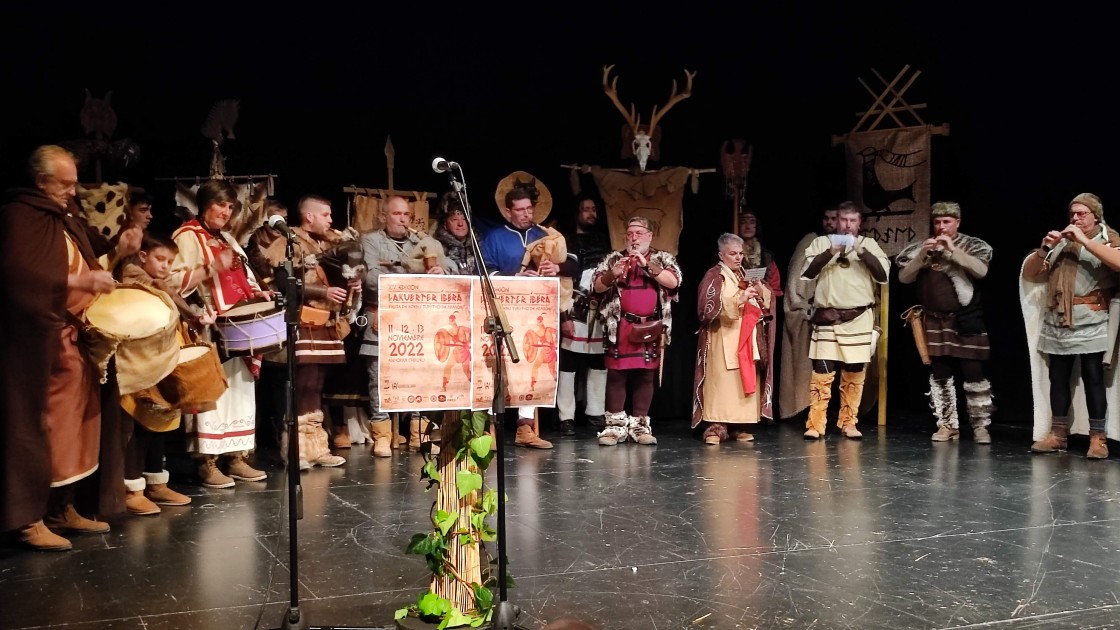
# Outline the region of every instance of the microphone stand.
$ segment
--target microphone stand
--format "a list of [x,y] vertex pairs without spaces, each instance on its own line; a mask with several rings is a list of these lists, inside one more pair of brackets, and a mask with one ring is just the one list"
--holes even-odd
[[[286,240],[286,259],[283,264],[283,297],[287,338],[286,348],[287,352],[286,423],[288,438],[286,471],[288,492],[289,564],[289,584],[290,598],[289,607],[278,630],[344,630],[342,626],[311,626],[309,619],[300,608],[299,588],[298,528],[297,523],[303,516],[302,487],[300,483],[298,432],[295,396],[296,351],[295,344],[298,334],[303,293],[303,279],[296,274],[293,261],[295,236],[290,232],[284,232]],[[351,630],[385,630],[377,627],[345,627]]]
[[[447,171],[453,188],[457,195],[467,221],[471,248],[476,260],[476,267],[483,291],[484,302],[487,313],[485,332],[492,337],[494,345],[494,388],[492,408],[492,417],[495,425],[497,472],[497,516],[496,529],[498,542],[497,575],[499,594],[490,626],[493,630],[525,630],[516,623],[522,609],[507,600],[507,577],[508,567],[505,513],[504,415],[506,408],[506,384],[503,351],[506,346],[512,362],[517,364],[520,360],[507,316],[496,296],[494,288],[483,258],[473,223],[473,216],[467,197],[465,181],[461,166],[453,162],[453,168]],[[459,169],[459,178],[455,174],[454,169]]]
[[297,529],[297,521],[302,518],[302,487],[300,483],[298,433],[295,405],[295,375],[296,367],[295,344],[298,333],[299,315],[302,302],[302,279],[295,273],[293,259],[293,237],[290,232],[285,232],[286,246],[285,260],[282,267],[284,277],[282,298],[285,309],[287,365],[285,396],[285,422],[288,439],[286,459],[286,471],[288,491],[288,504],[290,599],[289,609],[279,630],[307,630],[309,625],[300,608],[298,583],[299,567]]

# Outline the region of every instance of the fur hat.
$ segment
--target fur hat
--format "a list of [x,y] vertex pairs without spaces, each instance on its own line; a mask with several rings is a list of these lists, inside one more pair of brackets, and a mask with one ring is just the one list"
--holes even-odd
[[949,202],[944,201],[934,203],[931,207],[931,218],[946,217],[951,217],[959,220],[961,217],[960,205],[955,202]]
[[1082,204],[1091,210],[1098,222],[1103,221],[1103,203],[1097,195],[1090,193],[1081,193],[1073,198],[1069,205]]

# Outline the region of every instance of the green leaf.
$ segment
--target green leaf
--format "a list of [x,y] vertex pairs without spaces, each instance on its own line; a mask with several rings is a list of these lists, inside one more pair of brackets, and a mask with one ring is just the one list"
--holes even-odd
[[425,617],[443,617],[453,608],[451,602],[447,599],[430,592],[425,592],[419,598],[417,604],[418,609],[421,615]]
[[436,483],[442,483],[442,478],[435,460],[426,461],[421,470],[421,479],[427,479]]
[[470,440],[470,447],[477,458],[484,458],[490,454],[490,451],[494,441],[493,437],[487,434],[485,434]]
[[489,589],[477,583],[473,583],[472,587],[474,594],[477,609],[481,612],[487,611],[493,607],[494,593]]
[[459,544],[465,546],[469,546],[475,543],[474,537],[469,533],[460,533],[459,536]]
[[428,533],[415,533],[406,548],[406,553],[420,555],[428,555],[438,548],[438,539],[433,532]]
[[473,412],[470,422],[472,437],[477,437],[488,433],[489,421],[490,421],[489,414],[484,411]]
[[485,524],[479,527],[477,532],[481,541],[486,542],[492,542],[497,540],[496,530],[487,524]]
[[458,627],[459,626],[469,625],[474,621],[473,617],[465,614],[455,608],[452,608],[449,614],[445,616],[438,628]]
[[492,488],[485,492],[482,498],[482,507],[485,513],[490,516],[496,514],[498,505],[497,498],[497,490]]
[[474,472],[459,470],[456,476],[457,489],[460,497],[466,497],[471,492],[480,489],[483,484],[483,477],[479,474]]
[[394,614],[394,620],[400,620],[407,617],[409,612],[409,607],[404,607],[406,608],[397,609]]
[[439,529],[443,536],[447,536],[448,532],[454,527],[458,519],[458,513],[450,513],[443,510],[437,510],[434,520],[435,524]]

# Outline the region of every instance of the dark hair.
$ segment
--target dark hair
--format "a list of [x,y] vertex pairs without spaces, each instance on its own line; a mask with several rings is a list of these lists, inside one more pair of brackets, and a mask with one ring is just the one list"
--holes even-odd
[[150,206],[154,205],[155,197],[142,188],[131,188],[128,193],[128,206],[146,205]]
[[268,197],[265,202],[264,209],[266,215],[270,215],[274,209],[282,212],[286,216],[288,213],[288,207],[283,203],[274,197]]
[[447,191],[442,195],[438,207],[437,220],[441,225],[455,213],[461,213],[466,215],[458,194],[454,191]]
[[196,193],[196,206],[198,210],[198,217],[201,218],[209,207],[215,204],[227,202],[237,203],[237,193],[233,186],[226,180],[211,179],[202,183],[199,187]]
[[307,194],[300,198],[297,205],[297,207],[301,213],[305,203],[314,202],[330,206],[331,204],[329,200],[322,196],[314,194]]
[[529,199],[535,206],[539,193],[535,186],[521,184],[513,187],[505,196],[505,206],[507,209],[512,208],[514,202],[523,199]]
[[145,234],[142,239],[140,250],[148,254],[155,249],[160,248],[165,248],[174,253],[178,253],[179,249],[176,243],[169,238],[150,234]]

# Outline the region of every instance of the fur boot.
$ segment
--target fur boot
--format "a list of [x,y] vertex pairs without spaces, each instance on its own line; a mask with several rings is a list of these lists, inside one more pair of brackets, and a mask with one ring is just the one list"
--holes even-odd
[[630,418],[629,435],[630,439],[635,442],[642,445],[657,445],[657,439],[652,434],[650,416],[636,416]]
[[143,477],[135,479],[125,479],[124,483],[126,490],[125,504],[127,510],[130,514],[142,516],[159,514],[161,510],[158,505],[154,503],[145,496],[146,480]]
[[629,435],[628,427],[629,421],[629,416],[624,412],[618,412],[605,414],[605,421],[606,425],[602,432],[598,432],[598,441],[600,445],[609,446],[613,446],[626,441]]
[[995,410],[990,382],[986,379],[974,382],[965,382],[964,386],[967,408],[972,429],[974,442],[978,444],[991,444],[991,439],[987,428],[991,423],[991,415]]
[[858,430],[858,411],[866,378],[866,369],[855,372],[841,370],[841,378],[840,389],[841,403],[838,420],[838,424],[844,436],[853,439],[858,439],[863,436]]
[[827,422],[827,412],[831,397],[831,389],[835,376],[835,372],[823,374],[813,372],[810,380],[809,403],[809,412],[806,424],[805,438],[815,439],[824,435]]
[[930,399],[930,406],[936,419],[938,430],[932,435],[932,440],[936,442],[950,441],[959,439],[959,420],[957,406],[957,399],[954,378],[936,379],[931,375],[929,378],[930,388],[928,395]]
[[169,472],[165,470],[158,473],[143,473],[146,484],[144,492],[146,497],[158,505],[179,506],[190,504],[191,498],[187,496],[170,489],[167,485],[169,481]]

